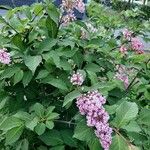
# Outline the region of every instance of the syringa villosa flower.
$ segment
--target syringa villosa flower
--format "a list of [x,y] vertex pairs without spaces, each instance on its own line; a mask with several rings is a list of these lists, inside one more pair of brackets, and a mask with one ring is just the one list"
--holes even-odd
[[7,49],[3,49],[5,48],[1,49],[0,50],[0,62],[4,64],[9,64],[11,61],[10,57],[10,53],[7,52]]

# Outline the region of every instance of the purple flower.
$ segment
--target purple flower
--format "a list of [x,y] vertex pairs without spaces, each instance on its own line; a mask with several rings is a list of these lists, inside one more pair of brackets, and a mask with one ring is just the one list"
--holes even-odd
[[84,83],[84,78],[82,74],[78,72],[76,73],[75,73],[71,76],[70,81],[73,85],[82,85],[83,81]]
[[132,36],[133,33],[127,29],[126,28],[123,32],[123,35],[126,40],[130,40]]
[[144,45],[143,44],[139,39],[135,37],[136,38],[132,38],[131,41],[131,46],[133,50],[134,50],[139,54],[144,53],[143,48],[144,50]]
[[112,132],[112,128],[110,128],[108,123],[109,117],[108,113],[107,113],[102,105],[106,103],[106,99],[97,91],[92,91],[94,92],[88,92],[87,94],[83,94],[83,95],[77,98],[77,103],[76,101],[77,107],[78,107],[81,114],[82,115],[86,115],[87,123],[88,126],[91,127],[95,127],[95,133],[96,135],[99,139],[101,144],[104,149],[105,150],[109,150],[110,144],[111,146],[112,138],[111,134]]
[[0,62],[4,64],[9,64],[11,61],[10,57],[10,53],[6,52],[8,50],[6,49],[2,48],[4,49],[0,49]]

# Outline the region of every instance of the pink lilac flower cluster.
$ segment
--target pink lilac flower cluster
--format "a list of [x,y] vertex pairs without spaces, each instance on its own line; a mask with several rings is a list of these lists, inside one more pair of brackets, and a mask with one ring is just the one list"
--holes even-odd
[[117,79],[122,81],[123,82],[126,89],[128,88],[129,84],[129,79],[127,74],[126,73],[127,71],[125,67],[121,65],[119,66],[117,66],[118,73],[117,71],[116,76]]
[[121,45],[120,50],[120,52],[124,54],[127,53],[127,48],[128,50],[127,46],[130,47],[131,47],[131,49],[135,51],[137,54],[141,54],[144,53],[144,46],[142,42],[141,42],[139,38],[131,36],[133,35],[133,32],[132,32],[127,29],[126,28],[123,32],[123,34],[124,38],[130,42],[132,43],[130,44],[129,42],[129,44],[125,46],[125,44]]
[[83,94],[83,95],[77,98],[77,103],[76,101],[77,107],[78,107],[81,114],[82,115],[86,115],[87,123],[88,126],[91,127],[95,127],[95,133],[97,137],[98,137],[101,144],[104,149],[105,150],[109,150],[109,148],[112,142],[112,135],[111,137],[112,131],[112,127],[111,129],[108,123],[109,117],[109,116],[107,112],[106,112],[104,107],[102,105],[106,103],[106,99],[97,91],[93,91],[91,92],[86,93],[88,94]]
[[7,52],[7,49],[3,49],[5,48],[1,49],[0,50],[0,62],[4,64],[10,64],[11,60],[10,57],[10,53]]
[[81,0],[62,0],[62,4],[61,6],[64,16],[62,18],[62,25],[64,26],[69,25],[67,24],[73,21],[77,19],[76,18],[74,14],[74,9],[78,10],[80,13],[84,13],[85,11],[85,5],[83,1]]
[[135,37],[136,38],[132,38],[131,41],[131,45],[133,50],[134,50],[139,54],[143,53],[144,46],[142,42],[137,38]]
[[123,35],[125,39],[130,41],[132,37],[133,32],[132,32],[127,29],[126,28],[123,32]]
[[75,73],[71,76],[70,81],[73,85],[80,85],[78,86],[82,85],[83,81],[84,83],[84,78],[82,74],[78,72],[76,73]]

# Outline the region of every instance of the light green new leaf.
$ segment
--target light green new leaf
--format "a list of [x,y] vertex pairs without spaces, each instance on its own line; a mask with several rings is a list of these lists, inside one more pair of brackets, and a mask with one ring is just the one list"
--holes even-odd
[[58,118],[59,114],[57,113],[52,113],[48,116],[47,120],[49,120],[58,119],[59,117]]
[[54,122],[52,121],[46,121],[46,127],[51,130],[52,129],[54,128]]
[[44,106],[39,103],[36,103],[33,107],[34,110],[37,116],[38,115],[40,117],[42,117],[44,114]]
[[34,73],[35,72],[37,67],[38,67],[42,60],[42,57],[40,56],[26,56],[24,60],[25,61],[25,65],[32,71],[33,75]]
[[36,125],[38,126],[35,127],[35,131],[38,135],[42,135],[45,131],[46,127],[44,123],[40,123]]
[[117,108],[116,112],[116,116],[113,122],[114,125],[118,128],[122,127],[123,126],[127,124],[125,123],[127,123],[136,117],[138,113],[138,108],[137,104],[133,102],[129,102],[125,101],[126,102],[121,103],[119,107]]
[[65,96],[64,100],[63,107],[70,103],[76,98],[80,96],[82,94],[77,90],[75,90],[71,92]]
[[24,127],[21,125],[22,126],[15,127],[11,129],[8,131],[7,130],[6,137],[6,145],[9,145],[17,141],[21,135],[23,131]]

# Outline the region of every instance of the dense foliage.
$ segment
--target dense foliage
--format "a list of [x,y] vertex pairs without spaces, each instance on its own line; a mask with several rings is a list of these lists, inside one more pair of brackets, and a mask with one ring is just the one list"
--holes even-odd
[[[123,16],[112,11],[111,13],[98,4],[94,3],[87,7],[88,13],[88,18],[83,21],[76,20],[70,10],[67,15],[73,17],[69,20],[63,20],[62,12],[47,0],[43,3],[38,3],[31,6],[24,6],[9,10],[5,18],[0,16],[0,92],[0,150],[62,150],[66,149],[87,150],[102,150],[103,148],[113,150],[149,150],[150,146],[150,83],[150,54],[145,52],[144,46],[140,40],[139,35],[148,41],[149,39],[145,33],[150,30],[148,21],[139,22],[126,14]],[[85,10],[82,5],[81,10]]]

